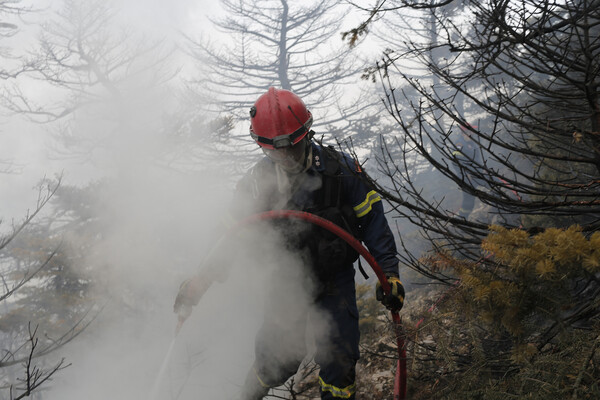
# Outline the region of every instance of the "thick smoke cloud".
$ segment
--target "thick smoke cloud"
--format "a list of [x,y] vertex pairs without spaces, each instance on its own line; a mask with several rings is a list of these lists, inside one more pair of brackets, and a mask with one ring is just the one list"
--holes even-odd
[[[109,299],[96,321],[62,354],[74,365],[62,372],[48,396],[57,399],[145,398],[210,399],[231,399],[236,397],[253,360],[254,339],[264,315],[265,305],[272,312],[284,314],[309,305],[310,285],[303,284],[306,274],[298,258],[286,253],[272,233],[255,226],[246,227],[237,233],[238,240],[224,242],[205,267],[227,267],[226,262],[235,261],[224,283],[215,282],[201,300],[173,343],[176,318],[171,309],[179,282],[197,271],[198,265],[215,243],[213,228],[219,224],[202,212],[194,211],[196,207],[216,213],[224,211],[222,205],[208,202],[192,190],[184,191],[178,182],[160,186],[168,195],[147,197],[157,182],[150,179],[148,185],[119,185],[111,208],[116,214],[109,235],[88,262],[105,266],[96,278],[99,299]],[[313,313],[312,325],[319,325],[318,314]],[[178,199],[180,195],[187,200],[173,202],[171,195]],[[224,257],[222,253],[235,253],[235,258]],[[279,296],[272,299],[273,287]]]

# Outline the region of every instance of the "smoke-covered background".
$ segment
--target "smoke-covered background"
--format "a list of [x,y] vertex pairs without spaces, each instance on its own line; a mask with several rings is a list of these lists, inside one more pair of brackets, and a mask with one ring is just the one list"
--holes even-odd
[[[196,50],[220,40],[228,44],[237,40],[212,26],[208,18],[224,13],[213,1],[41,1],[13,1],[0,2],[1,15],[12,24],[3,37],[5,60],[2,91],[3,119],[0,153],[3,235],[0,258],[6,291],[2,303],[1,337],[3,354],[0,398],[13,398],[27,390],[25,369],[29,355],[49,351],[29,364],[41,372],[40,388],[31,392],[33,399],[232,399],[237,394],[253,359],[254,339],[270,289],[281,284],[273,280],[273,270],[284,265],[292,271],[293,279],[285,278],[286,296],[277,300],[283,313],[289,305],[306,303],[305,287],[289,283],[302,281],[302,265],[278,246],[267,247],[268,234],[248,226],[241,234],[254,240],[239,240],[218,250],[237,255],[226,282],[213,284],[173,343],[177,319],[171,308],[180,283],[196,272],[219,238],[236,181],[261,154],[247,139],[246,109],[264,89],[242,90],[225,86],[220,97],[243,94],[245,99],[232,108],[221,110],[206,78],[219,79],[218,67],[206,75],[206,60]],[[332,113],[324,106],[313,111],[316,118]],[[265,72],[269,85],[282,86]],[[335,16],[332,1],[324,11]],[[346,46],[336,40],[331,46],[338,49]],[[319,317],[314,315],[310,324],[319,326]],[[37,350],[30,347],[38,339]]]
[[[0,399],[131,398],[234,399],[252,359],[253,343],[271,288],[291,287],[276,302],[286,312],[308,294],[291,290],[304,275],[293,256],[282,254],[275,238],[249,227],[222,251],[236,260],[211,259],[213,266],[233,265],[226,282],[212,285],[175,342],[172,305],[181,281],[196,272],[217,241],[235,184],[262,155],[248,134],[248,109],[271,86],[292,90],[304,100],[314,117],[315,138],[355,154],[384,201],[396,243],[408,300],[401,313],[411,333],[411,396],[469,398],[475,389],[481,397],[598,397],[598,286],[599,110],[598,0],[558,2],[535,0],[414,2],[386,0],[362,7],[360,2],[267,0],[176,1],[156,0],[0,0]],[[394,339],[381,319],[381,307],[371,295],[372,287],[357,286],[368,328],[357,378],[358,397],[382,399],[393,392]],[[275,283],[270,280],[282,265],[297,276]]]

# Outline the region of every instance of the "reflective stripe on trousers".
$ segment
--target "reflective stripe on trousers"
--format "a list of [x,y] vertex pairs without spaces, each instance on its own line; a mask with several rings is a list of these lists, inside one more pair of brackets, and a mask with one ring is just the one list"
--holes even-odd
[[319,377],[319,382],[323,400],[324,399],[328,398],[327,394],[329,393],[332,398],[350,399],[354,399],[354,396],[356,391],[356,387],[354,383],[344,388],[339,388],[333,385],[325,383],[321,377]]

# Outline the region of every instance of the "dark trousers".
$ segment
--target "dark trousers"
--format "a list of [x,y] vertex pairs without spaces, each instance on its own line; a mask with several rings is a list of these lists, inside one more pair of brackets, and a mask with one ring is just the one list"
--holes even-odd
[[[322,399],[354,399],[355,366],[359,356],[359,339],[358,316],[354,280],[354,270],[350,266],[341,271],[328,283],[320,287],[313,302],[319,316],[314,323],[309,324],[314,328],[316,351],[314,358],[320,369],[319,380]],[[252,400],[262,399],[268,392],[269,388],[279,386],[296,373],[307,352],[306,347],[306,333],[308,313],[305,307],[299,306],[292,301],[284,305],[285,312],[281,312],[281,298],[287,294],[281,292],[281,287],[277,296],[270,299],[264,323],[257,336],[255,344],[255,360],[253,368],[249,373],[245,385],[243,399]]]
[[458,212],[459,215],[464,217],[468,217],[471,213],[474,207],[475,201],[475,197],[468,193],[464,191],[462,193],[462,197],[461,206]]
[[[476,198],[472,195],[461,189],[462,192],[461,205],[458,211],[459,215],[466,218],[470,215],[473,210],[475,203]],[[457,176],[462,176],[467,183],[474,188],[478,188],[480,186],[487,187],[486,182],[471,175],[462,170],[458,167],[454,165],[454,170]]]

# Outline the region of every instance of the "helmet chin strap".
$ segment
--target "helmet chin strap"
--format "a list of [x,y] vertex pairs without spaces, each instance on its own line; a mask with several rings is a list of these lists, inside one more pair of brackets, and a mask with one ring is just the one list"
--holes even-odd
[[306,172],[312,165],[312,159],[313,159],[312,155],[312,151],[313,149],[311,145],[310,139],[306,139],[308,140],[305,140],[307,149],[306,148],[304,163],[304,167],[301,172]]

